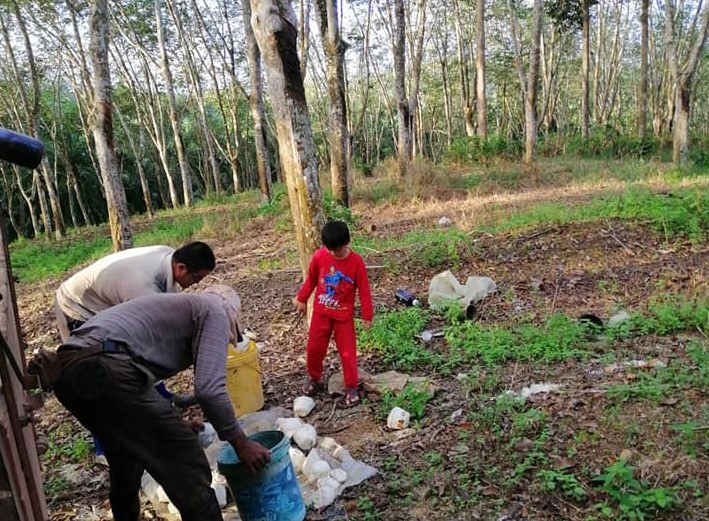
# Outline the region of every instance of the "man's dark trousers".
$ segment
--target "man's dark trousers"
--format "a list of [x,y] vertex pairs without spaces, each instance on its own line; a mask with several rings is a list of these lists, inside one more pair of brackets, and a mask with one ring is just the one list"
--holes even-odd
[[63,372],[59,381],[54,387],[57,398],[81,423],[102,441],[109,466],[110,482],[109,498],[115,521],[138,521],[140,517],[139,492],[143,471],[147,470],[162,487],[185,521],[222,521],[222,515],[211,484],[211,471],[204,452],[198,444],[196,436],[170,403],[155,390],[153,379],[128,354],[100,353],[82,360]]

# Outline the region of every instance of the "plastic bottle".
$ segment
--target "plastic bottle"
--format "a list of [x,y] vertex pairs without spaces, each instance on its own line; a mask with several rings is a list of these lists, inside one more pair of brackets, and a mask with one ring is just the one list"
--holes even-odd
[[408,306],[412,306],[416,307],[420,306],[421,303],[419,299],[405,289],[400,288],[395,291],[395,297],[401,302]]

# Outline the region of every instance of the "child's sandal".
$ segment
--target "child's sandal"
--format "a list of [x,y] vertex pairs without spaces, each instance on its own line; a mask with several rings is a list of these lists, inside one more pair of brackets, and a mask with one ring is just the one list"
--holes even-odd
[[302,391],[304,395],[312,397],[318,393],[322,388],[322,383],[314,380],[310,378],[308,378],[303,386]]
[[360,403],[360,398],[357,389],[347,389],[345,397],[345,407],[347,408],[352,407]]

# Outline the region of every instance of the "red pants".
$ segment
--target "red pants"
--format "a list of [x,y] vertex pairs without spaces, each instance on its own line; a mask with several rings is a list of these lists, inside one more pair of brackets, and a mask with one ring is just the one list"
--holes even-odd
[[345,321],[339,321],[322,314],[315,313],[312,317],[309,332],[306,354],[308,375],[312,380],[321,381],[323,373],[323,362],[326,355],[330,339],[333,334],[342,365],[345,387],[349,389],[358,387],[358,374],[355,327],[353,318]]

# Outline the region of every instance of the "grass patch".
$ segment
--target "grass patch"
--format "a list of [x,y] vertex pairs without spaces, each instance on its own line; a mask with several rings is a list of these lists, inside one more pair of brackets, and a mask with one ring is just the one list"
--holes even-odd
[[517,214],[483,227],[482,230],[493,233],[534,226],[577,221],[589,221],[604,218],[642,221],[656,231],[663,234],[667,243],[686,238],[697,245],[706,239],[709,226],[709,197],[704,189],[678,189],[669,194],[656,194],[648,190],[632,188],[623,194],[615,194],[595,198],[585,204],[579,205],[563,203],[543,203],[524,210]]

